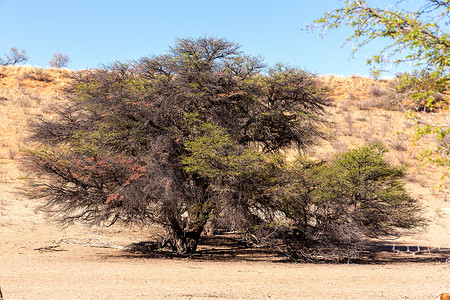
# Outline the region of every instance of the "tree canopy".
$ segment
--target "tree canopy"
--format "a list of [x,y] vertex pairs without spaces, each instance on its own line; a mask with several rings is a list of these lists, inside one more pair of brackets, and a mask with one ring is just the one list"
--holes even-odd
[[353,34],[347,38],[347,42],[356,42],[353,51],[358,51],[364,46],[377,39],[385,39],[388,43],[381,51],[368,59],[368,63],[375,66],[382,63],[391,63],[398,64],[411,62],[422,69],[427,68],[442,72],[448,75],[450,43],[448,32],[448,16],[450,9],[450,2],[446,0],[431,0],[415,1],[395,1],[386,7],[378,7],[371,5],[370,1],[354,0],[347,0],[344,7],[333,10],[314,22],[315,26],[324,29],[332,29],[345,26],[353,29]]

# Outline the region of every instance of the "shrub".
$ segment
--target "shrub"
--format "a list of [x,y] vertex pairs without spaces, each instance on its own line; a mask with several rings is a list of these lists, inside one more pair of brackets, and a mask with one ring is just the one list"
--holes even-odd
[[379,98],[385,96],[387,93],[387,91],[379,86],[372,86],[369,90],[369,95],[373,98]]
[[350,256],[363,247],[364,237],[376,237],[398,235],[405,229],[411,229],[425,224],[420,206],[417,201],[409,196],[403,187],[402,180],[406,177],[403,169],[390,166],[382,157],[387,150],[379,143],[354,149],[342,154],[338,154],[331,162],[313,162],[302,159],[295,162],[284,175],[282,182],[276,190],[280,208],[287,218],[283,237],[287,245],[290,256],[297,258],[314,257],[318,255]]

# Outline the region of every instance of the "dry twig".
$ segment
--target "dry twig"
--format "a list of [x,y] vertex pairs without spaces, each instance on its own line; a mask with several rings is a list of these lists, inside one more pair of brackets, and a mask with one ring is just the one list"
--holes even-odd
[[72,238],[65,238],[58,241],[52,241],[57,244],[64,243],[65,243],[69,245],[77,245],[93,247],[104,248],[108,248],[121,249],[121,250],[125,249],[125,247],[120,245],[117,245],[113,242],[102,241],[102,240],[95,238],[78,239]]

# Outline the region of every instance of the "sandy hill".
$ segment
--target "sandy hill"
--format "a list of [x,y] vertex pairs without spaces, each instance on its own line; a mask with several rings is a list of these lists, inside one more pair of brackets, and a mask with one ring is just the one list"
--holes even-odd
[[[437,142],[430,136],[413,145],[411,137],[414,124],[404,112],[394,109],[386,96],[393,83],[387,80],[377,80],[356,76],[351,77],[323,76],[318,79],[332,90],[333,105],[327,110],[332,124],[328,130],[331,138],[310,149],[309,155],[322,159],[330,159],[333,155],[360,145],[377,141],[387,145],[390,150],[386,157],[394,165],[407,164],[409,168],[405,184],[408,191],[422,202],[431,221],[427,229],[384,244],[392,249],[401,249],[397,257],[428,262],[435,258],[440,264],[421,265],[357,266],[351,267],[331,266],[326,269],[313,266],[302,267],[302,276],[309,279],[309,286],[293,278],[298,270],[294,266],[214,264],[183,261],[130,261],[134,256],[120,254],[121,245],[149,238],[149,234],[136,228],[123,228],[95,229],[76,226],[64,229],[50,222],[36,209],[39,204],[23,197],[15,191],[22,184],[20,180],[23,175],[17,167],[20,150],[24,145],[23,138],[27,136],[27,121],[35,116],[48,114],[53,103],[64,101],[62,90],[75,72],[67,70],[26,67],[0,67],[0,237],[0,285],[7,299],[82,299],[153,298],[205,299],[209,297],[225,299],[231,298],[250,299],[269,297],[299,299],[296,295],[305,295],[305,299],[317,299],[317,293],[332,298],[385,299],[424,299],[449,288],[450,272],[446,263],[444,249],[450,248],[450,226],[447,221],[450,216],[450,185],[448,179],[440,180],[444,168],[422,162],[417,156],[425,149],[435,147]],[[156,286],[146,286],[150,268],[156,273],[150,277],[162,282]],[[437,119],[447,117],[448,111],[426,115],[430,118]],[[270,287],[277,281],[284,282],[285,288],[274,291]],[[433,253],[417,252],[418,248],[432,250],[441,256],[432,257]],[[231,288],[223,286],[221,274],[228,277]],[[178,286],[173,277],[178,277],[186,286]],[[76,246],[89,244],[106,248],[97,248]],[[57,284],[42,282],[42,278],[49,278]],[[238,287],[241,296],[236,296],[234,287]],[[245,277],[242,272],[256,273]],[[198,280],[192,285],[192,277]],[[350,279],[355,285],[348,286]],[[330,288],[323,290],[325,284]],[[448,268],[442,273],[442,267]]]

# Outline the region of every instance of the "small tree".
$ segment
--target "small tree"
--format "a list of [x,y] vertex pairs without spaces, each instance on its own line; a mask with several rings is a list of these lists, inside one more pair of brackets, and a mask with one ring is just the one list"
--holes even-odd
[[425,224],[419,203],[407,194],[401,182],[405,175],[404,169],[390,166],[381,156],[388,150],[380,145],[375,144],[358,148],[336,156],[331,162],[313,162],[303,159],[297,160],[288,170],[275,190],[279,201],[280,209],[287,217],[284,238],[291,256],[297,257],[308,256],[315,253],[350,256],[364,246],[364,237],[396,236],[406,229],[411,229]]
[[28,60],[28,58],[26,55],[26,51],[24,50],[18,50],[17,48],[13,47],[10,50],[9,54],[5,54],[5,58],[0,58],[0,65],[4,66],[15,65],[15,64],[24,62]]
[[58,68],[62,68],[67,66],[71,61],[68,55],[60,53],[54,53],[52,58],[49,62],[49,66],[51,67]]

